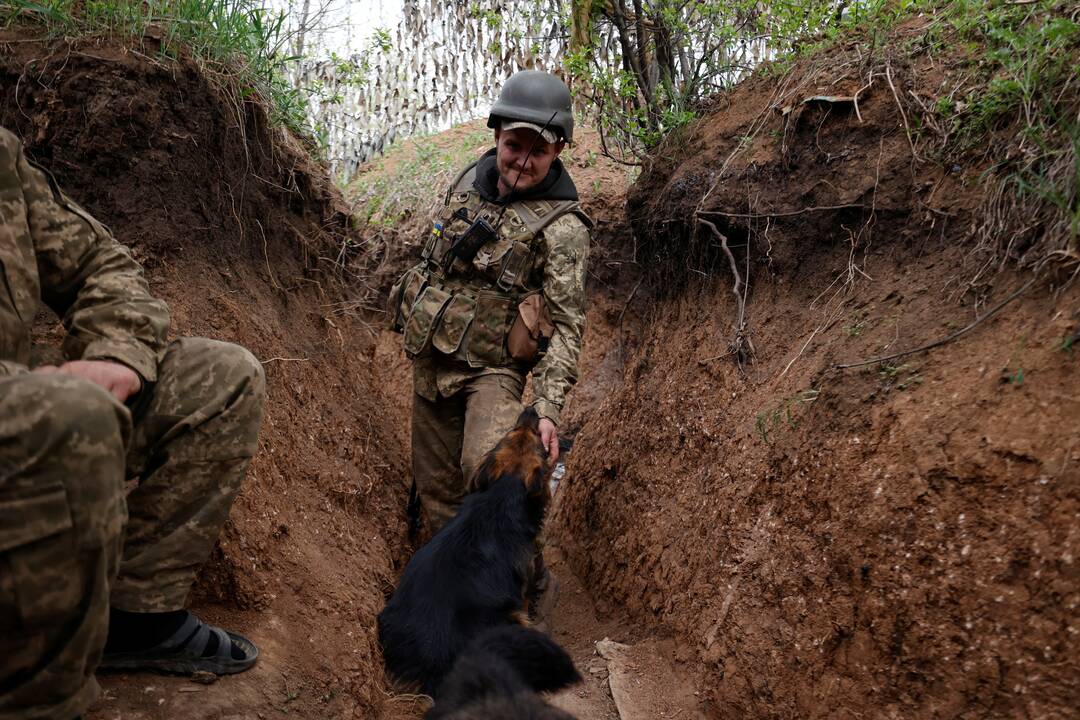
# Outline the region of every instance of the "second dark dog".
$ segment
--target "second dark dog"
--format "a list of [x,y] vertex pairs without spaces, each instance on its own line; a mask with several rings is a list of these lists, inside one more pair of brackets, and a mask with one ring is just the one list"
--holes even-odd
[[535,551],[535,540],[541,528],[550,497],[548,482],[550,471],[547,454],[540,441],[537,413],[530,408],[521,414],[515,427],[489,452],[477,472],[476,485],[485,489],[467,496],[457,516],[448,523],[409,561],[400,583],[377,620],[387,669],[398,680],[432,696],[462,650],[486,629],[526,622],[526,584]]
[[426,720],[573,720],[572,716],[546,703],[537,693],[559,690],[580,681],[580,676],[566,652],[550,639],[537,631],[517,626],[507,626],[485,632],[463,652],[437,691],[435,706],[425,715]]

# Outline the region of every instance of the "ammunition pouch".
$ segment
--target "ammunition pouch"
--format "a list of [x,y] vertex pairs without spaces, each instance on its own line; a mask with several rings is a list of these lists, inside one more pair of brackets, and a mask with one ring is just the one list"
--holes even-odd
[[418,268],[406,274],[394,288],[399,299],[391,301],[391,310],[398,319],[395,329],[400,328],[404,335],[403,344],[407,356],[413,359],[430,356],[432,351],[474,367],[503,367],[510,362],[528,362],[532,358],[518,349],[516,357],[509,355],[507,342],[511,326],[519,315],[517,308],[519,296],[491,291],[449,290],[422,278],[425,274]]
[[458,293],[453,295],[443,312],[432,339],[433,348],[446,355],[453,355],[458,352],[469,328],[475,317],[477,300],[473,297],[464,293]]
[[555,328],[545,301],[540,293],[532,293],[518,304],[514,320],[507,336],[507,349],[511,358],[517,362],[524,364],[532,364],[546,352]]
[[411,314],[413,305],[424,288],[427,284],[426,274],[421,267],[414,267],[409,270],[395,283],[390,292],[387,310],[388,325],[390,329],[396,332],[402,332]]
[[450,293],[437,286],[428,284],[422,291],[412,307],[403,332],[404,337],[403,344],[406,354],[411,358],[423,357],[431,353],[431,337],[452,297]]

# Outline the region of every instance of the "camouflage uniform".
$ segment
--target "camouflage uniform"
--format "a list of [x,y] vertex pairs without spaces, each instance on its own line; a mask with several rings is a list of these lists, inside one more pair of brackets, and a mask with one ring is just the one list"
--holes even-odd
[[[519,415],[526,374],[532,374],[535,410],[558,425],[567,393],[577,378],[577,367],[585,318],[585,273],[590,223],[575,201],[531,198],[510,203],[506,210],[477,191],[475,163],[461,174],[448,191],[444,209],[426,244],[423,261],[405,274],[390,295],[394,327],[403,331],[406,352],[413,360],[412,460],[414,476],[432,531],[437,531],[456,511],[482,458],[513,425]],[[533,362],[518,362],[509,356],[505,340],[522,298],[540,291],[556,328],[545,353]],[[495,225],[496,238],[482,246],[471,263],[451,256],[450,245],[478,215]]]
[[[182,339],[165,346],[169,319],[166,305],[152,297],[138,265],[108,231],[58,190],[51,177],[28,161],[16,136],[0,129],[0,347],[0,719],[74,718],[96,698],[98,690],[93,674],[105,642],[109,606],[136,613],[182,609],[199,565],[207,559],[257,445],[264,388],[261,366],[249,352],[236,346],[204,339]],[[30,326],[40,297],[62,317],[67,331],[63,349],[67,358],[116,361],[136,370],[144,383],[130,410],[94,383],[65,374],[29,374]],[[125,480],[136,481],[125,499]]]

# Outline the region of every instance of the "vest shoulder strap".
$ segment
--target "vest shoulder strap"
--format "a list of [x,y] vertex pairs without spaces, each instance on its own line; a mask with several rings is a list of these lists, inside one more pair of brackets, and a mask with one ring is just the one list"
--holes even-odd
[[[541,200],[516,202],[511,205],[533,235],[537,235],[558,218],[568,213],[575,214],[587,229],[591,229],[594,224],[590,217],[581,209],[578,201],[574,200],[555,201]],[[445,194],[444,205],[449,207],[452,195],[472,191],[476,175],[477,161],[464,168],[455,178]]]
[[590,217],[581,209],[578,200],[565,200],[556,202],[548,201],[514,203],[513,206],[531,233],[538,235],[549,225],[562,216],[569,213],[575,214],[587,228],[592,228],[593,223]]
[[465,167],[455,178],[451,183],[445,195],[444,201],[444,205],[449,206],[452,194],[466,192],[472,188],[476,175],[476,168],[478,160]]

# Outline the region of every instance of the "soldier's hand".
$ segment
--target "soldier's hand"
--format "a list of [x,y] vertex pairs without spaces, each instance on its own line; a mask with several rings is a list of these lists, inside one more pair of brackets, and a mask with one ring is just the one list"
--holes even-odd
[[555,463],[559,455],[559,444],[556,426],[548,418],[540,418],[539,423],[539,429],[542,443],[548,451],[551,464]]
[[103,360],[81,360],[68,362],[58,366],[42,366],[31,371],[40,374],[67,374],[82,378],[94,383],[110,392],[122,403],[141,390],[142,383],[138,374],[125,365],[115,362]]

